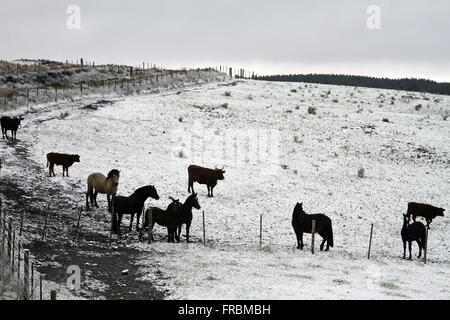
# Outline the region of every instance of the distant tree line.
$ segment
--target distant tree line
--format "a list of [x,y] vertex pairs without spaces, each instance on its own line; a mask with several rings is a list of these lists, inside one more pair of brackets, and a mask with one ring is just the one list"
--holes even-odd
[[364,76],[329,74],[298,74],[294,75],[291,74],[287,75],[259,76],[254,79],[261,80],[287,82],[299,82],[323,84],[337,85],[374,88],[400,90],[422,92],[435,94],[450,95],[450,83],[439,83],[431,80],[410,78],[398,79],[379,78]]

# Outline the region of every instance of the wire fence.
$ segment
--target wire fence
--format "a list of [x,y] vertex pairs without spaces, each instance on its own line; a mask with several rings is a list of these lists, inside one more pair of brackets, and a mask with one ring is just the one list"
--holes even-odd
[[55,102],[67,99],[72,99],[76,97],[83,97],[92,94],[98,94],[103,96],[111,94],[131,94],[170,85],[179,82],[188,83],[197,82],[202,79],[208,82],[212,81],[216,78],[214,73],[216,70],[212,68],[207,69],[166,71],[156,74],[152,74],[149,72],[140,72],[136,75],[130,77],[101,80],[87,80],[74,83],[55,83],[51,86],[43,86],[16,88],[16,89],[3,88],[0,92],[0,105],[5,109],[17,109],[18,106],[26,106],[28,112],[30,106],[44,103]]
[[[6,212],[2,207],[2,199],[0,199],[0,254],[7,258],[11,269],[12,277],[16,279],[21,292],[20,298],[27,300],[45,300],[43,289],[43,282],[45,278],[45,274],[41,273],[36,270],[36,262],[33,258],[32,260],[30,251],[24,247],[22,235],[23,227],[23,213],[20,220],[20,227],[14,224],[12,217],[7,217]],[[52,289],[49,296],[56,299],[56,293]]]
[[[212,81],[216,78],[215,75],[220,74],[233,78],[255,78],[255,73],[242,68],[237,69],[225,66],[218,66],[205,68],[173,70],[159,69],[151,69],[145,68],[145,64],[140,68],[136,68],[124,66],[115,66],[109,65],[103,66],[96,66],[93,62],[91,66],[81,66],[81,70],[93,70],[98,69],[100,74],[106,72],[105,78],[108,76],[107,71],[114,72],[115,77],[99,80],[83,80],[76,82],[69,82],[66,80],[55,80],[51,85],[43,86],[30,86],[18,88],[0,88],[0,105],[4,110],[11,109],[17,109],[17,107],[26,105],[28,113],[30,105],[35,105],[52,102],[57,102],[66,99],[72,99],[76,97],[82,97],[91,94],[100,94],[103,96],[114,93],[117,94],[132,94],[138,91],[151,90],[166,85],[174,84],[178,81],[182,81],[186,83],[198,81],[202,79],[208,82]],[[50,66],[48,71],[67,69],[73,69],[80,70],[80,65],[58,63]],[[36,64],[31,66],[17,64],[17,75],[23,72],[31,72],[40,70]],[[9,71],[14,70],[13,66],[8,68]]]

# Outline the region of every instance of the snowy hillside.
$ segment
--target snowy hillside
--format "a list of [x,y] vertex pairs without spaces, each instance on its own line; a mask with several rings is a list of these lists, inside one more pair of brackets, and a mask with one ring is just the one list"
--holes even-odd
[[[225,181],[219,181],[214,191],[215,198],[208,198],[206,186],[194,184],[202,209],[195,212],[190,234],[192,243],[167,244],[165,228],[155,227],[156,244],[137,243],[137,231],[128,236],[136,238],[131,247],[141,250],[139,278],[170,290],[169,298],[190,299],[448,299],[450,291],[450,242],[448,210],[431,224],[427,265],[417,258],[417,244],[413,245],[413,261],[402,260],[403,247],[400,235],[402,217],[410,201],[429,203],[446,209],[450,208],[450,122],[446,119],[450,109],[450,97],[436,95],[372,89],[291,83],[277,83],[246,80],[214,83],[144,95],[115,98],[95,110],[83,108],[87,99],[55,104],[28,116],[17,136],[31,145],[31,158],[44,167],[47,152],[60,152],[81,155],[81,161],[69,169],[70,178],[62,178],[62,167],[55,168],[56,178],[49,178],[44,169],[42,179],[74,188],[73,194],[67,195],[71,201],[83,203],[87,175],[96,172],[106,173],[113,168],[121,170],[119,195],[128,195],[141,186],[154,184],[160,196],[160,201],[150,200],[146,204],[166,208],[169,195],[184,201],[188,195],[187,167],[191,164],[225,168]],[[310,251],[311,235],[304,234],[305,251],[297,250],[295,237],[291,224],[292,211],[297,202],[302,202],[306,213],[324,213],[332,219],[335,247],[328,252],[318,252],[318,244],[314,256]],[[375,228],[370,261],[366,259],[371,223]],[[263,249],[259,250],[259,216],[263,214]],[[202,244],[202,211],[205,211],[207,247]],[[100,195],[98,214],[106,214],[106,200]],[[104,222],[94,230],[108,234],[109,223]],[[15,176],[14,169],[3,168],[2,174]],[[357,175],[360,168],[364,168],[364,178]],[[165,277],[155,277],[157,270]],[[125,216],[124,229],[129,223]]]

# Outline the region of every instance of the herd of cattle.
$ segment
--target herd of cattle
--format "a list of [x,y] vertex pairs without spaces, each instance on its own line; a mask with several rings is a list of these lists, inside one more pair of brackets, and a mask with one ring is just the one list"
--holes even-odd
[[[207,185],[208,197],[214,197],[213,190],[219,180],[224,180],[224,169],[212,169],[191,165],[188,169],[188,191],[190,195],[183,204],[173,198],[166,210],[154,207],[150,208],[146,213],[142,228],[153,228],[155,223],[167,228],[169,242],[180,242],[181,226],[186,223],[186,239],[189,243],[189,230],[192,220],[192,208],[200,209],[197,196],[194,190],[194,182]],[[115,169],[109,172],[108,177],[98,173],[93,173],[87,179],[86,208],[90,210],[88,201],[90,197],[92,206],[98,207],[96,199],[98,193],[107,194],[108,211],[111,212],[112,226],[113,231],[120,234],[120,223],[124,214],[131,215],[129,230],[131,231],[134,215],[137,214],[136,230],[140,231],[139,226],[140,215],[143,210],[145,202],[150,196],[158,201],[159,197],[154,186],[147,186],[137,189],[130,197],[117,196],[120,172]],[[419,258],[421,257],[421,253],[426,247],[426,228],[423,223],[416,221],[416,217],[425,217],[428,229],[433,219],[438,216],[443,217],[445,209],[426,204],[411,202],[408,206],[407,213],[403,215],[403,224],[401,235],[404,247],[404,254],[402,258],[406,258],[406,244],[409,243],[409,257],[411,261],[411,243],[417,241],[419,248]],[[297,203],[292,214],[292,225],[296,235],[299,249],[303,249],[303,233],[317,233],[324,239],[319,249],[323,250],[326,242],[326,250],[334,246],[333,239],[332,222],[330,218],[322,214],[307,215],[303,210],[302,204]],[[47,167],[49,167],[49,176],[55,176],[54,169],[55,165],[63,167],[63,176],[68,176],[68,169],[76,162],[80,162],[80,156],[58,153],[47,153]],[[16,138],[16,133],[24,117],[0,117],[2,138],[8,139],[7,131],[11,131],[13,142]],[[312,226],[312,220],[315,224],[314,232]],[[411,216],[414,222],[410,223]]]

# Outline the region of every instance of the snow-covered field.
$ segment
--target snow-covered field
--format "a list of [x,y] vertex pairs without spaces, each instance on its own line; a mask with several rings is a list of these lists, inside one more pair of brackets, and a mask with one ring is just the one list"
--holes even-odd
[[[166,229],[155,227],[157,242],[150,245],[136,242],[135,247],[142,250],[141,279],[153,281],[171,291],[170,298],[181,299],[448,299],[450,291],[450,242],[448,213],[434,220],[430,228],[427,265],[417,258],[417,244],[413,245],[414,261],[402,260],[403,247],[400,235],[403,214],[409,201],[429,203],[444,208],[450,208],[450,121],[445,119],[450,110],[450,97],[387,90],[290,83],[246,81],[213,83],[147,95],[123,97],[95,111],[84,110],[80,101],[58,104],[53,113],[35,114],[47,118],[42,124],[25,122],[17,137],[31,143],[33,158],[45,167],[47,152],[79,153],[81,161],[69,169],[70,178],[62,178],[62,167],[55,168],[56,177],[52,179],[63,184],[78,184],[72,198],[83,200],[87,175],[94,172],[106,173],[113,168],[121,170],[119,193],[126,196],[142,185],[153,184],[161,197],[159,201],[149,200],[146,204],[167,207],[169,195],[185,201],[187,195],[187,167],[191,164],[225,167],[225,180],[219,182],[214,191],[215,198],[207,198],[206,186],[195,184],[202,210],[195,212],[190,234],[192,243],[167,244]],[[302,202],[306,213],[324,213],[332,219],[335,247],[328,252],[310,253],[310,235],[304,235],[305,251],[297,251],[295,236],[291,226],[292,211],[297,202]],[[371,223],[375,225],[371,260],[366,260]],[[207,247],[202,244],[202,211],[205,211]],[[263,214],[263,248],[259,248],[259,216]],[[155,263],[167,279],[155,280]],[[364,167],[365,178],[358,178],[357,172]],[[106,208],[105,197],[99,196],[99,204]],[[316,107],[316,114],[307,113],[310,107]],[[69,114],[58,118],[64,110]]]

